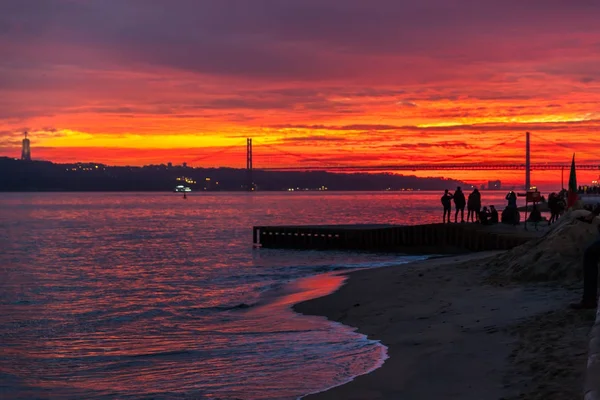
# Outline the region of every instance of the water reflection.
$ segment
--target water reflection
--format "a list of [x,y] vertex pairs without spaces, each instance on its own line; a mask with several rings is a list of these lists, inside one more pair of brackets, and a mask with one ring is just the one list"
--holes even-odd
[[367,194],[240,194],[189,195],[186,202],[170,194],[0,194],[0,340],[0,392],[6,398],[175,398],[249,398],[256,399],[291,398],[338,384],[378,366],[384,354],[382,347],[346,327],[317,318],[297,315],[287,308],[294,302],[328,293],[339,285],[342,278],[329,274],[310,277],[348,263],[361,268],[406,260],[402,256],[324,252],[301,252],[251,249],[251,226],[263,224],[359,223],[403,223],[434,222],[438,217],[439,193],[411,195]]

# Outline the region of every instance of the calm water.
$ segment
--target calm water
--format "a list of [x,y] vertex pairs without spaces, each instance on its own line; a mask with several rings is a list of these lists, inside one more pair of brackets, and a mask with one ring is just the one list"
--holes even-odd
[[[251,226],[260,224],[375,223],[396,223],[409,224],[440,221],[439,193],[295,193],[215,194],[191,194],[185,202],[177,194],[129,194],[113,193],[91,194],[0,194],[0,398],[133,398],[290,399],[338,385],[380,366],[386,356],[386,348],[342,325],[292,312],[292,303],[326,294],[340,286],[341,278],[330,271],[407,263],[419,257],[396,255],[251,249]],[[501,205],[504,193],[484,193],[484,204]]]

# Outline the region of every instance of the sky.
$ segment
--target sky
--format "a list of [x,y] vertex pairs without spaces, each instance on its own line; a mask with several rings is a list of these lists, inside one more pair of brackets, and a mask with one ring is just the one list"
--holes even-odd
[[[29,130],[33,158],[58,162],[93,161],[116,165],[137,165],[172,162],[200,166],[245,166],[245,138],[253,138],[254,167],[407,164],[454,162],[510,163],[524,161],[525,131],[532,132],[532,162],[569,162],[574,152],[579,163],[599,164],[600,97],[600,2],[596,0],[416,0],[1,0],[0,5],[0,156],[19,157],[23,131]],[[416,171],[419,176],[447,176],[479,183],[495,177],[513,183],[524,182],[523,171]],[[560,182],[560,172],[533,172],[534,183]],[[581,184],[598,177],[600,171],[578,173]]]

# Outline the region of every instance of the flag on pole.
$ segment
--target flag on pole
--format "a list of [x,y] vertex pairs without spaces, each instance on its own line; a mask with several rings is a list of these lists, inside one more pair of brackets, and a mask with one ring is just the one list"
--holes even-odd
[[577,186],[576,175],[575,158],[575,154],[573,154],[572,162],[571,167],[569,179],[568,189],[567,208],[571,208],[576,202],[578,197],[577,192],[578,187]]

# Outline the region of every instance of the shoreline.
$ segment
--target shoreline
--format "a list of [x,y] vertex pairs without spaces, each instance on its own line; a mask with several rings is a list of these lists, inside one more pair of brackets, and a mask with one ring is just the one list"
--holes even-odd
[[[334,292],[322,297],[295,304],[292,309],[301,314],[323,316],[332,321],[353,327],[372,340],[377,340],[387,348],[388,358],[380,368],[355,377],[347,383],[302,397],[307,400],[350,399],[409,399],[432,398],[463,399],[565,399],[577,392],[582,398],[587,351],[587,336],[595,315],[566,311],[565,306],[578,295],[571,290],[548,285],[534,285],[504,282],[494,285],[484,283],[490,272],[486,268],[486,260],[499,252],[487,252],[430,259],[402,265],[343,272],[346,279],[343,285]],[[545,343],[553,344],[552,352]]]

